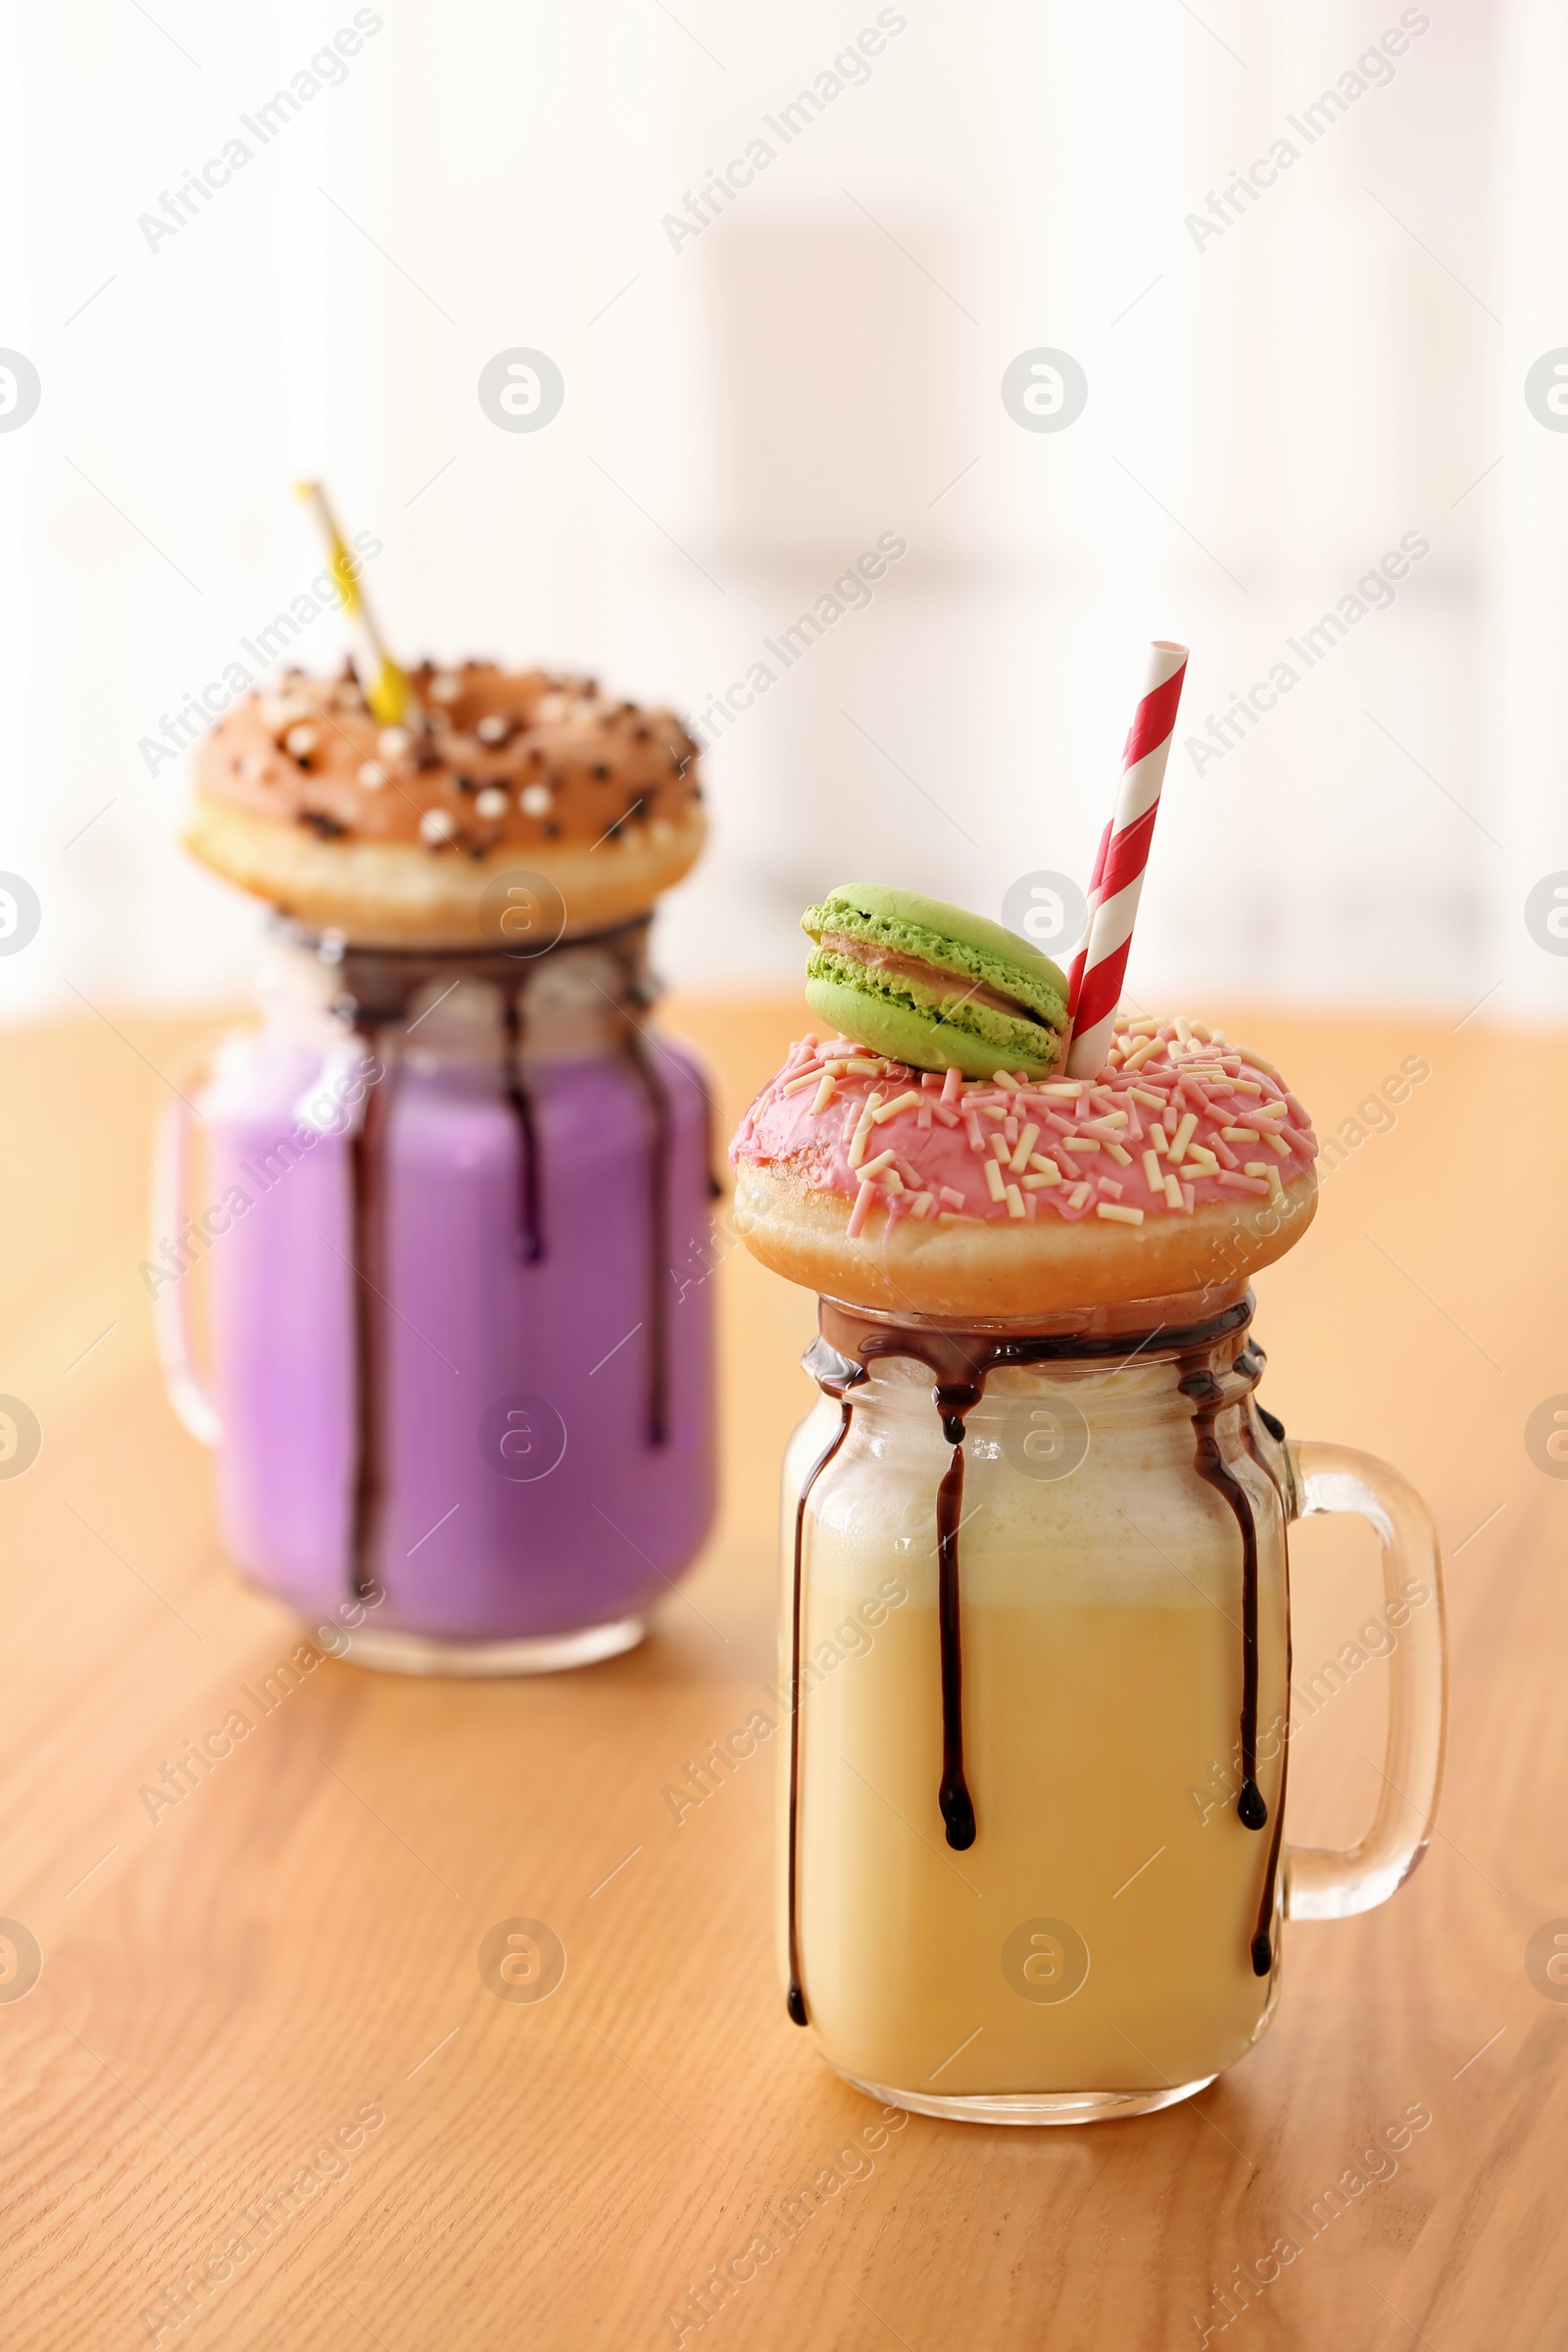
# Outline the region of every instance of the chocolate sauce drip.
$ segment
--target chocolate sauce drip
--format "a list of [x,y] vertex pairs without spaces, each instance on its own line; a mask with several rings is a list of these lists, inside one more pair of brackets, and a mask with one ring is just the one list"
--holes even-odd
[[715,1201],[726,1197],[727,1187],[717,1168],[717,1154],[715,1151],[715,1113],[712,1096],[705,1078],[700,1075],[698,1080],[704,1112],[705,1128],[704,1152],[709,1198]]
[[1243,1694],[1241,1732],[1243,1785],[1237,1804],[1238,1817],[1249,1830],[1259,1831],[1268,1819],[1268,1810],[1256,1781],[1257,1698],[1258,1673],[1257,1614],[1258,1610],[1256,1528],[1250,1497],[1223,1458],[1213,1425],[1226,1400],[1223,1389],[1201,1356],[1183,1356],[1179,1389],[1193,1401],[1197,1474],[1224,1497],[1237,1522],[1243,1544]]
[[630,1022],[626,1041],[630,1063],[645,1094],[650,1111],[650,1224],[646,1316],[648,1364],[647,1434],[649,1445],[657,1449],[666,1445],[668,1434],[668,1201],[671,1124],[668,1094],[640,1029]]
[[540,1210],[539,1159],[530,1099],[521,1076],[520,1052],[523,1018],[520,998],[524,985],[518,977],[506,986],[503,1001],[503,1067],[505,1091],[516,1124],[519,1155],[517,1254],[526,1263],[538,1262],[545,1254]]
[[[388,1058],[384,1075],[366,1097],[364,1114],[352,1143],[352,1243],[354,1258],[354,1346],[356,1376],[356,1451],[350,1544],[351,1589],[355,1599],[366,1599],[377,1590],[374,1563],[383,1499],[384,1352],[385,1254],[384,1144],[395,1078],[394,1064]],[[380,1051],[382,1021],[361,1016],[354,1025],[374,1052]]]
[[943,1412],[943,1429],[953,1448],[951,1462],[937,1490],[939,1594],[938,1602],[943,1731],[943,1770],[938,1799],[948,1844],[957,1851],[973,1845],[977,1832],[974,1808],[964,1776],[959,1585],[957,1541],[962,1515],[965,1430],[962,1412]]
[[[1245,1376],[1254,1388],[1267,1364],[1266,1353],[1250,1335],[1236,1356],[1234,1368]],[[1250,1407],[1276,1444],[1283,1445],[1286,1438],[1285,1425],[1253,1397]],[[1243,1428],[1250,1449],[1272,1479],[1273,1473],[1254,1442],[1250,1416],[1244,1411]]]
[[[1280,1782],[1256,1928],[1250,1949],[1254,1974],[1268,1976],[1273,1964],[1272,1930],[1275,1894],[1288,1783],[1289,1737],[1281,1742]],[[1257,1441],[1258,1422],[1279,1448],[1286,1441],[1285,1424],[1250,1395],[1244,1401],[1240,1417],[1242,1433],[1250,1453],[1279,1494],[1283,1517],[1288,1523],[1293,1505],[1277,1465]],[[1235,1359],[1234,1368],[1254,1385],[1266,1367],[1266,1353],[1250,1335]],[[1290,1617],[1289,1541],[1283,1547],[1286,1611],[1286,1691],[1292,1683],[1294,1658]]]
[[791,1660],[788,1694],[790,1713],[789,1781],[787,1838],[787,1924],[789,1978],[787,2011],[793,2023],[804,2028],[808,2022],[801,1981],[798,1930],[798,1838],[804,1528],[808,1501],[815,1482],[840,1450],[851,1428],[853,1404],[845,1391],[865,1379],[865,1371],[834,1355],[832,1366],[823,1365],[823,1385],[837,1381],[841,1414],[840,1427],[813,1464],[804,1481],[796,1511],[793,1564]]
[[1250,1332],[1233,1359],[1232,1370],[1248,1381],[1250,1388],[1255,1388],[1266,1366],[1266,1355]]
[[1288,1763],[1288,1745],[1281,1745],[1281,1779],[1273,1833],[1268,1855],[1256,1929],[1250,1947],[1253,1974],[1259,1977],[1267,1977],[1273,1965],[1272,1929],[1275,1889],[1282,1835]]
[[[939,1663],[943,1726],[943,1770],[938,1791],[938,1805],[948,1844],[958,1851],[973,1845],[977,1834],[975,1810],[964,1773],[961,1645],[961,1600],[958,1538],[962,1518],[964,1416],[982,1398],[987,1373],[1004,1358],[1003,1348],[1019,1345],[984,1334],[861,1328],[850,1338],[856,1360],[863,1367],[882,1355],[903,1354],[924,1362],[936,1376],[933,1395],[944,1437],[953,1451],[937,1494]],[[808,1354],[807,1365],[832,1394],[832,1367],[820,1366],[819,1349],[838,1364],[847,1361],[823,1339]]]

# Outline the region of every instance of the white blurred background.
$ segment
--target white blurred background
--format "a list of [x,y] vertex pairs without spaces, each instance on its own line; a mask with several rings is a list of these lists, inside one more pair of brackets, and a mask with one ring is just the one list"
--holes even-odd
[[[43,383],[37,414],[0,438],[5,727],[0,742],[0,868],[30,880],[43,906],[37,938],[0,962],[0,1013],[233,995],[250,974],[260,916],[178,851],[186,767],[144,747],[227,665],[321,568],[290,480],[324,473],[348,524],[384,542],[366,582],[401,651],[560,663],[697,716],[760,660],[777,674],[709,754],[711,853],[664,911],[659,961],[670,979],[762,987],[800,971],[799,908],[841,878],[894,879],[999,912],[1009,883],[1037,868],[1086,878],[1151,636],[1178,636],[1194,651],[1130,976],[1140,996],[1447,1005],[1483,1020],[1562,1014],[1568,964],[1526,931],[1526,894],[1568,860],[1568,697],[1563,693],[1568,441],[1526,408],[1526,370],[1568,337],[1568,38],[1562,6],[1132,0],[1130,5],[810,0],[770,12],[726,1],[384,1],[359,12],[360,49],[264,143],[242,125],[357,17],[349,0],[215,11],[192,0],[58,0],[9,18],[0,75],[0,344],[27,356]],[[548,352],[565,376],[564,407],[540,432],[500,431],[476,397],[485,362],[518,345]],[[1002,403],[1004,369],[1037,347],[1068,352],[1087,374],[1088,406],[1065,430],[1024,430]],[[763,649],[885,533],[908,552],[789,669]],[[1290,648],[1404,539],[1430,550],[1311,666]],[[155,246],[139,220],[238,136],[250,159]],[[1297,158],[1221,231],[1188,221],[1283,138]],[[1298,682],[1220,757],[1206,726],[1284,661]],[[688,199],[760,138],[774,153],[706,225]],[[347,638],[329,612],[294,647],[308,666],[336,664]]]

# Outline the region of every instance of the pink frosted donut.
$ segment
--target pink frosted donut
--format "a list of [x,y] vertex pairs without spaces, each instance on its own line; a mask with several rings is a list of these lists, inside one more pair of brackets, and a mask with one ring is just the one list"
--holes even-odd
[[1253,1272],[1282,1255],[1305,1230],[1315,1210],[1317,1143],[1304,1109],[1264,1057],[1233,1047],[1200,1022],[1119,1018],[1106,1065],[1096,1081],[1029,1080],[1003,1071],[987,1082],[908,1069],[844,1039],[804,1039],[751,1106],[732,1145],[737,1222],[751,1251],[769,1267],[818,1293],[858,1303],[942,1316],[1012,1317],[1244,1287]]

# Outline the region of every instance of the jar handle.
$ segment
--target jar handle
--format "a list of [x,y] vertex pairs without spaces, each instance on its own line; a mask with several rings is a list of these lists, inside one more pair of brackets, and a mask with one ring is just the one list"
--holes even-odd
[[[1367,1835],[1347,1850],[1286,1845],[1283,1861],[1285,1911],[1289,1919],[1346,1918],[1367,1911],[1387,1900],[1411,1873],[1426,1849],[1436,1814],[1444,1770],[1446,1705],[1446,1641],[1441,1564],[1436,1530],[1423,1498],[1398,1471],[1376,1457],[1334,1444],[1290,1441],[1287,1449],[1296,1486],[1298,1516],[1350,1512],[1366,1520],[1378,1537],[1382,1554],[1385,1596],[1398,1640],[1391,1652],[1387,1749],[1376,1815]],[[1402,1626],[1393,1616],[1396,1608],[1405,1612]],[[1410,1588],[1428,1587],[1419,1601]]]
[[[221,1427],[217,1408],[196,1368],[190,1336],[184,1278],[178,1275],[160,1285],[152,1302],[155,1336],[167,1392],[174,1413],[188,1434],[211,1448],[221,1441]],[[182,1098],[167,1105],[159,1127],[154,1168],[151,1250],[155,1252],[163,1247],[162,1236],[179,1236],[186,1211],[185,1171],[191,1112]]]

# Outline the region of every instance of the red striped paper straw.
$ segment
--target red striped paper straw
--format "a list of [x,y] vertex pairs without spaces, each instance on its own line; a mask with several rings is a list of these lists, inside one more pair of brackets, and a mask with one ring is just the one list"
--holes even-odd
[[1187,648],[1159,640],[1152,646],[1148,680],[1127,739],[1116,805],[1092,887],[1088,939],[1076,984],[1071,1039],[1065,1067],[1068,1077],[1093,1078],[1102,1069],[1111,1040],[1186,667]]
[[1098,847],[1087,896],[1086,910],[1082,935],[1075,949],[1068,972],[1068,1010],[1070,1017],[1076,1014],[1083,974],[1091,937],[1095,910],[1099,901],[1106,855],[1112,834],[1112,820],[1107,820]]

